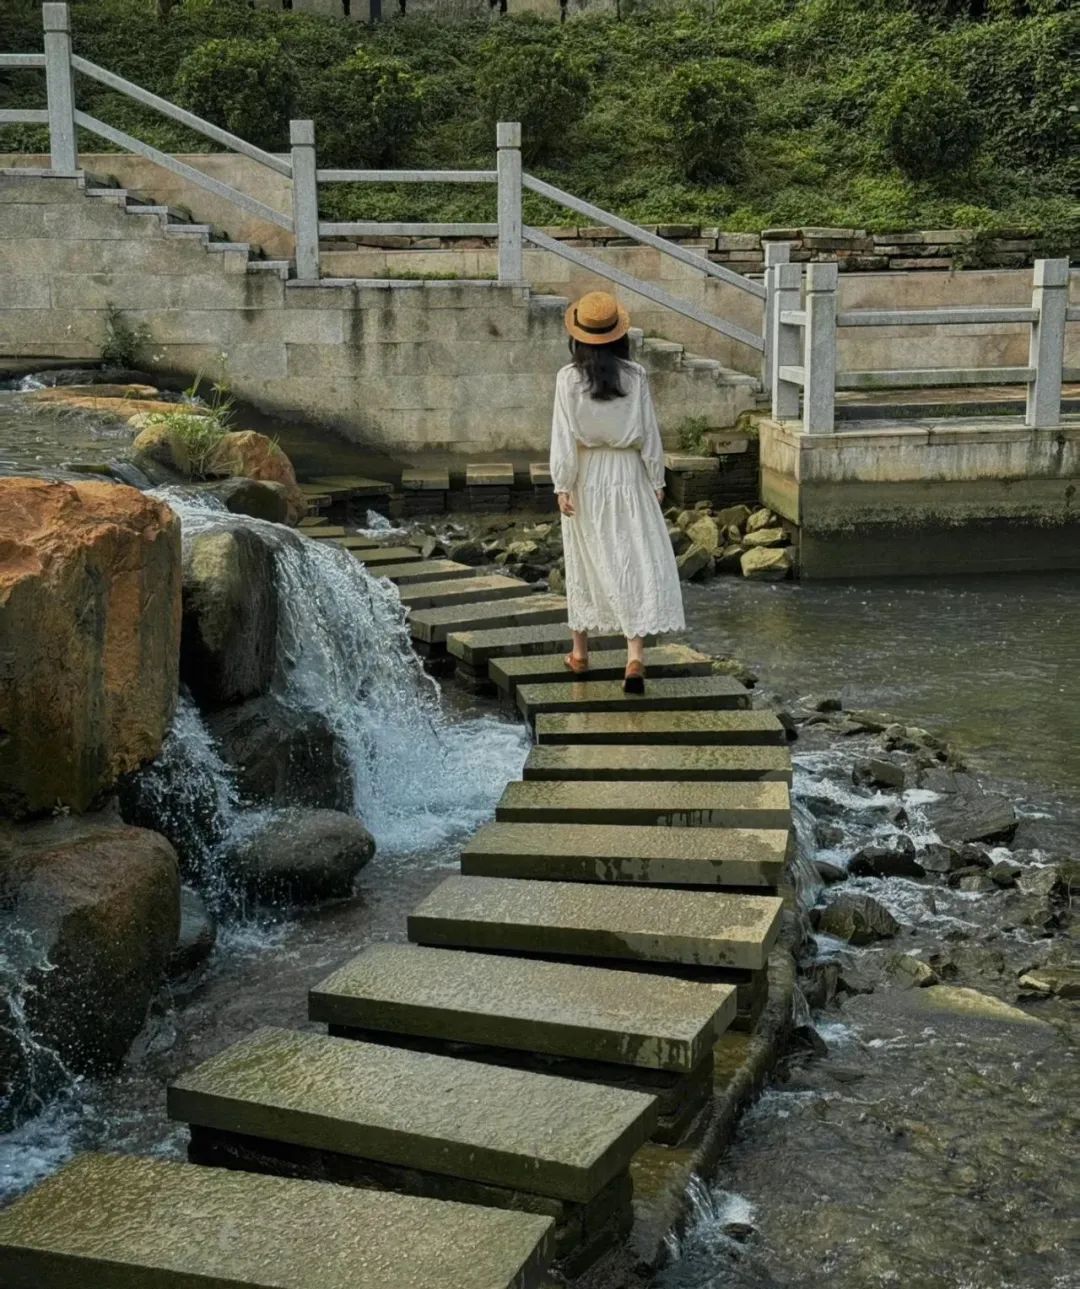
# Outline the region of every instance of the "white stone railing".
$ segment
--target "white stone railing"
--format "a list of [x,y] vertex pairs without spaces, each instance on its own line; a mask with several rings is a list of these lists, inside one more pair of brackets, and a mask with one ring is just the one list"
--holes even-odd
[[[1070,271],[1068,259],[1044,259],[1034,262],[1032,306],[939,308],[924,310],[872,310],[837,311],[838,269],[833,263],[808,264],[804,292],[799,266],[782,263],[777,269],[773,321],[773,349],[776,357],[771,382],[773,419],[798,421],[802,402],[802,430],[807,433],[832,433],[835,427],[835,389],[1002,383],[1027,384],[1025,423],[1032,428],[1053,428],[1060,424],[1066,325],[1080,319],[1080,309],[1068,307]],[[1029,366],[1022,368],[887,370],[837,375],[837,328],[842,327],[979,325],[989,323],[1030,325]]]

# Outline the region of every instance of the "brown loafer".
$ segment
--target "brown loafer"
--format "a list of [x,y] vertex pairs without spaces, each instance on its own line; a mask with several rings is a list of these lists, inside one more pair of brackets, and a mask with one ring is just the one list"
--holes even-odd
[[623,689],[625,693],[640,695],[644,694],[645,688],[645,668],[643,663],[635,660],[628,663],[625,669]]
[[588,658],[581,659],[572,653],[568,653],[564,658],[564,665],[568,670],[577,675],[582,675],[588,672]]

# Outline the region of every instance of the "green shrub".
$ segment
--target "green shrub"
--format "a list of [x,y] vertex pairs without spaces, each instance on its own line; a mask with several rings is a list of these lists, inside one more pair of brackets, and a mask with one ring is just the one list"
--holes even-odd
[[105,337],[101,352],[101,362],[107,366],[128,369],[138,368],[144,360],[147,347],[152,339],[149,328],[144,324],[133,326],[127,322],[120,310],[109,301],[106,305]]
[[968,168],[973,161],[980,139],[979,123],[963,90],[945,74],[924,66],[909,71],[896,79],[880,97],[874,112],[874,119],[880,140],[890,158],[911,179],[938,179]]
[[211,40],[200,45],[184,58],[176,72],[175,93],[183,105],[248,141],[264,147],[278,149],[286,145],[294,90],[292,70],[277,41],[229,38]]
[[329,70],[313,85],[304,100],[316,124],[316,138],[320,159],[330,165],[353,168],[396,162],[410,143],[420,119],[422,96],[417,80],[403,60],[376,54],[362,48]]
[[743,170],[745,141],[753,122],[754,102],[745,67],[732,60],[711,60],[681,65],[670,77],[658,96],[658,108],[671,127],[675,147],[687,177],[696,181],[735,179]]

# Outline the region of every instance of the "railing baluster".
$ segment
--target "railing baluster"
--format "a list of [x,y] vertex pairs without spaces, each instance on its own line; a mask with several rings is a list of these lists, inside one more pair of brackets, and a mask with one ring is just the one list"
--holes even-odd
[[69,7],[67,3],[44,3],[42,8],[50,138],[51,169],[59,174],[72,175],[78,173],[77,137],[76,133]]
[[774,295],[772,321],[772,362],[771,375],[772,415],[775,420],[793,420],[799,416],[800,385],[781,378],[781,368],[800,366],[802,357],[802,328],[783,321],[783,312],[800,310],[802,270],[799,264],[781,263],[774,267]]
[[320,276],[317,163],[316,159],[314,122],[310,120],[291,120],[290,125],[293,195],[293,220],[297,279],[301,281],[318,281]]
[[498,251],[498,278],[500,283],[515,284],[524,282],[522,243],[522,190],[521,125],[516,122],[499,122],[497,127],[498,220],[499,226]]
[[763,322],[763,336],[765,347],[762,356],[762,389],[769,392],[772,388],[772,374],[774,362],[774,323],[777,268],[781,264],[788,263],[790,259],[790,243],[780,242],[767,242],[764,249],[765,255],[765,264],[764,280],[766,291]]
[[1037,259],[1034,264],[1032,307],[1038,311],[1038,320],[1032,323],[1029,350],[1029,366],[1034,369],[1034,378],[1028,386],[1025,421],[1028,427],[1042,429],[1056,428],[1060,424],[1065,332],[1068,308],[1069,260],[1063,259]]
[[813,263],[807,266],[806,321],[804,344],[805,389],[803,426],[806,433],[833,433],[834,427],[837,338],[837,301],[838,265],[829,263]]

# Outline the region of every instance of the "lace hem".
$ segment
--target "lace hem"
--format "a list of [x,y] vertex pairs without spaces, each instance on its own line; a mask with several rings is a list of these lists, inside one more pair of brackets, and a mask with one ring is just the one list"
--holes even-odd
[[608,622],[575,620],[571,617],[568,623],[570,630],[598,634],[621,634],[628,638],[674,633],[685,630],[685,621],[672,619],[659,622],[652,619],[631,624],[630,629],[625,629],[623,624]]

